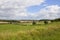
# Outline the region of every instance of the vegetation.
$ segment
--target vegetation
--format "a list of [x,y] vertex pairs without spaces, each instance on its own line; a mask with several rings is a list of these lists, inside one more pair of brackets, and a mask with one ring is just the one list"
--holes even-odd
[[48,24],[48,21],[44,21],[45,24]]
[[32,24],[35,25],[36,23],[37,22],[33,21]]
[[60,22],[55,22],[51,23],[44,25],[46,24],[40,24],[43,22],[39,22],[39,24],[31,25],[31,23],[29,23],[23,24],[25,23],[17,24],[0,24],[0,40],[60,40]]

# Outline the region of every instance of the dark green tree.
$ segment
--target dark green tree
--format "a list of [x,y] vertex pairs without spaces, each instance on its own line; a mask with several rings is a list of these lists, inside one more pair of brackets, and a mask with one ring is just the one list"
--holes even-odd
[[48,24],[48,21],[44,21],[44,24]]
[[37,23],[33,20],[32,24],[35,25]]

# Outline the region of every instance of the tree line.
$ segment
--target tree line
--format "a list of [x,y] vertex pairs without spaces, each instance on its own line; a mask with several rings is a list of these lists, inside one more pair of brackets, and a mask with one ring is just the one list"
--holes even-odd
[[[0,20],[1,23],[1,21],[4,22],[9,22],[9,24],[14,24],[12,23],[16,24],[14,23],[20,23],[20,20]],[[37,21],[44,21],[44,24],[48,24],[48,21],[55,22],[56,21],[60,21],[60,18],[56,18],[58,19],[50,20],[46,19],[40,20]],[[32,24],[35,25],[36,23],[36,21],[34,20],[32,20]]]

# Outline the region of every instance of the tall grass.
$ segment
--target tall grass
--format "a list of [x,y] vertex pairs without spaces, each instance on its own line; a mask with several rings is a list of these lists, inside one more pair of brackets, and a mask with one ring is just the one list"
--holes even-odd
[[[26,25],[24,26],[20,25],[16,25],[12,24],[14,25],[10,24],[4,25],[0,25],[0,40],[60,40],[60,22],[52,22],[54,23],[43,25],[45,24],[41,25]],[[9,26],[8,27],[8,25],[9,25]],[[3,30],[3,31],[2,32],[2,30]],[[10,30],[11,30],[11,31],[10,32]],[[17,31],[16,32],[16,30],[17,30]],[[14,33],[14,31],[15,31],[15,32]]]

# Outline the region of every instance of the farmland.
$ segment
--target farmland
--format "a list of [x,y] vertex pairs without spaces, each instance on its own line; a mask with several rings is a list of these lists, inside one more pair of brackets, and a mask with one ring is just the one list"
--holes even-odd
[[0,40],[60,40],[60,22],[53,22],[48,24],[44,24],[40,22],[39,24],[32,25],[31,23],[27,23],[15,24],[0,24]]

